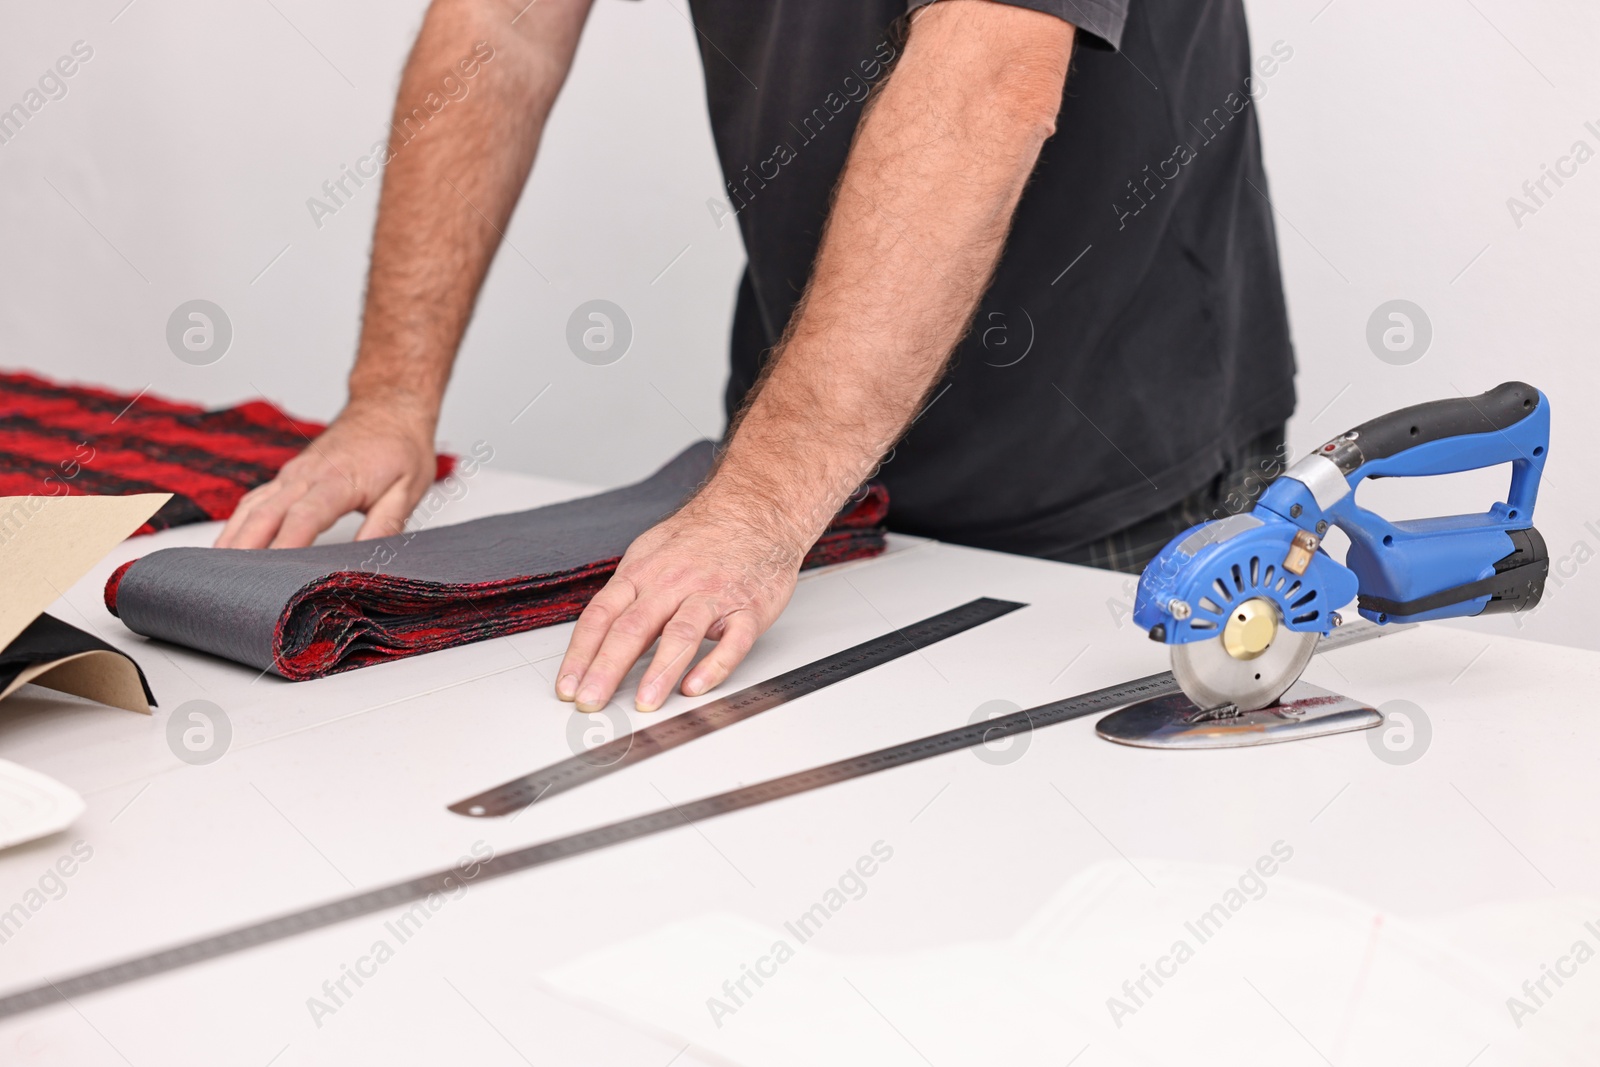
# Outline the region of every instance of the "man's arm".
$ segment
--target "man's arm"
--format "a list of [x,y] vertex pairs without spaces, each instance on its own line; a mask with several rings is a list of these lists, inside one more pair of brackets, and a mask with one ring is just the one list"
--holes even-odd
[[[349,379],[349,402],[334,423],[270,482],[247,494],[217,541],[218,547],[301,547],[350,510],[367,513],[357,538],[396,534],[435,477],[434,436],[445,384],[483,279],[530,170],[546,118],[563,83],[592,0],[433,0],[406,66],[393,116],[357,361]],[[431,115],[427,103],[447,98],[446,76],[467,92]]]
[[1074,27],[1051,16],[990,0],[943,0],[919,11],[898,65],[863,117],[838,187],[810,284],[750,401],[737,419],[722,460],[707,485],[681,511],[640,537],[581,617],[557,677],[557,695],[588,711],[604,707],[636,660],[660,637],[635,699],[640,710],[659,708],[707,636],[719,644],[683,679],[683,693],[697,696],[723,680],[788,603],[802,556],[912,420],[969,324],[998,259],[1017,203],[1044,141],[1052,134],[1070,58]]

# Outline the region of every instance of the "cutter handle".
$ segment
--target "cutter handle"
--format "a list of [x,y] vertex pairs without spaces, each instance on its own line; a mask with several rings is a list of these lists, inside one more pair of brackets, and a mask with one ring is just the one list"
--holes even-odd
[[[1489,463],[1514,461],[1522,455],[1513,438],[1501,435],[1534,415],[1544,403],[1541,392],[1526,383],[1513,381],[1502,384],[1476,397],[1458,397],[1423,403],[1382,415],[1358,426],[1353,431],[1366,463],[1389,459],[1431,442],[1501,431],[1487,441],[1496,456]],[[1427,475],[1453,473],[1487,464],[1460,465],[1473,457],[1446,450],[1430,450],[1418,455],[1417,469],[1401,470],[1385,465],[1384,475]]]
[[1379,477],[1417,477],[1456,473],[1508,463],[1512,466],[1511,484],[1505,503],[1496,503],[1480,521],[1508,529],[1527,524],[1532,515],[1549,446],[1550,401],[1534,387],[1513,380],[1475,397],[1460,397],[1416,405],[1373,419],[1331,440],[1295,464],[1265,491],[1258,505],[1309,530],[1323,519],[1346,528],[1383,522],[1354,504],[1354,490],[1363,479]]
[[1359,578],[1360,612],[1373,621],[1415,621],[1476,615],[1488,611],[1525,610],[1538,602],[1548,564],[1542,540],[1530,525],[1549,445],[1550,405],[1546,397],[1527,383],[1507,382],[1477,397],[1461,397],[1407,408],[1373,420],[1337,439],[1330,455],[1353,491],[1364,478],[1440,475],[1509,463],[1513,471],[1506,501],[1494,503],[1483,514],[1435,517],[1392,522],[1359,506],[1352,491],[1322,510],[1328,520],[1348,533],[1351,543],[1345,563]]
[[1474,397],[1458,397],[1426,402],[1382,415],[1356,427],[1364,454],[1369,461],[1388,457],[1415,446],[1443,438],[1507,429],[1533,414],[1541,399],[1540,391],[1525,383],[1511,380]]
[[1475,397],[1459,397],[1425,403],[1391,412],[1362,424],[1346,435],[1359,449],[1360,465],[1345,472],[1352,487],[1365,478],[1443,475],[1511,462],[1513,469],[1506,509],[1513,515],[1531,516],[1548,446],[1549,430],[1549,402],[1536,387],[1512,380]]

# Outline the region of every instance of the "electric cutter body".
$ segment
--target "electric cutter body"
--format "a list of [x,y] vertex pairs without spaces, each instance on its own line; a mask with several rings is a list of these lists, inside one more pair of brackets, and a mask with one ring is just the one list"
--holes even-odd
[[[1270,484],[1252,510],[1199,524],[1174,538],[1142,573],[1133,618],[1154,639],[1174,647],[1221,638],[1229,653],[1243,660],[1262,653],[1279,629],[1302,635],[1325,634],[1340,622],[1337,610],[1356,596],[1359,613],[1379,625],[1527,610],[1538,603],[1549,566],[1544,541],[1530,523],[1549,446],[1550,404],[1542,393],[1525,383],[1507,382],[1479,396],[1434,401],[1383,415],[1325,443]],[[1366,478],[1448,475],[1504,463],[1512,464],[1508,499],[1494,503],[1486,512],[1391,522],[1356,503],[1355,489]],[[1329,526],[1338,526],[1351,540],[1344,564],[1331,558],[1321,544]]]

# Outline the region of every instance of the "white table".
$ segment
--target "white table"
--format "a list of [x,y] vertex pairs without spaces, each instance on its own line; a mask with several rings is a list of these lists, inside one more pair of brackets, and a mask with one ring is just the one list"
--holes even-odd
[[[1600,962],[1576,962],[1518,1027],[1505,1003],[1583,939],[1600,950],[1600,726],[1594,702],[1600,655],[1433,625],[1318,657],[1305,678],[1378,704],[1405,699],[1424,709],[1433,731],[1425,756],[1404,766],[1378,758],[1364,733],[1248,750],[1175,753],[1128,749],[1096,739],[1090,718],[1038,731],[1016,760],[959,752],[469,888],[399,944],[379,914],[0,1023],[0,1063],[83,1065],[432,1063],[681,1065],[819,1058],[879,1064],[994,1062],[1111,1063],[1593,1063]],[[0,707],[0,755],[59,778],[85,795],[89,810],[67,833],[0,853],[0,909],[22,900],[61,857],[93,850],[0,947],[0,988],[5,991],[452,864],[474,847],[512,848],[962,724],[987,700],[1028,706],[1165,669],[1165,653],[1126,620],[1132,582],[1119,575],[902,538],[885,557],[812,575],[724,693],[985,594],[1028,602],[1029,608],[529,809],[512,821],[458,818],[445,804],[568,755],[570,710],[550,692],[567,625],[298,684],[132,635],[103,610],[100,590],[114,565],[162,546],[210,543],[212,525],[130,540],[52,610],[136,655],[162,704],[153,719],[32,690]],[[718,1028],[663,1001],[701,1004],[742,971],[717,953],[807,912],[877,843],[893,852],[810,940]],[[486,470],[435,521],[454,521],[577,495],[582,487]],[[224,708],[234,737],[218,762],[190,767],[169,751],[164,728],[173,708],[196,698]],[[1184,928],[1279,841],[1293,854],[1205,945]],[[383,939],[394,950],[318,1020],[307,1003]],[[1145,964],[1170,974],[1133,1001]],[[1192,941],[1193,959],[1160,961],[1177,940]],[[657,717],[694,705],[676,696]]]

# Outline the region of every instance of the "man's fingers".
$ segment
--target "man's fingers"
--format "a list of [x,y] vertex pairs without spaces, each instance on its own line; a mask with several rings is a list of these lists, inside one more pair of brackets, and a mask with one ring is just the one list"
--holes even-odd
[[227,544],[221,547],[248,549],[266,548],[278,532],[286,511],[307,491],[308,486],[274,482],[274,491],[252,502]]
[[732,671],[747,655],[762,630],[752,611],[742,610],[721,619],[722,635],[715,648],[702,659],[684,679],[682,691],[687,696],[698,696],[722,683]]
[[313,443],[283,466],[273,480],[245,494],[217,539],[216,547],[233,548],[297,547],[308,544],[346,513],[358,510],[368,513],[358,532],[358,540],[398,532],[432,477],[436,464],[431,442],[413,425],[353,403]]
[[355,536],[356,541],[395,535],[403,532],[404,526],[421,494],[413,496],[407,481],[402,477],[380,495],[375,504],[366,511],[366,517]]
[[679,678],[689,666],[707,631],[717,621],[718,605],[714,598],[707,596],[693,596],[687,599],[662,629],[656,653],[644,674],[635,701],[637,710],[644,712],[655,711],[661,706]]
[[324,480],[311,486],[284,510],[276,532],[268,547],[275,548],[295,548],[310,545],[316,537],[352,508],[349,488]]
[[556,693],[559,699],[571,702],[577,698],[579,685],[610,629],[612,622],[633,603],[637,592],[627,579],[613,576],[584,609],[580,615],[557,675]]
[[638,599],[615,619],[579,683],[576,701],[578,710],[588,712],[601,710],[613,696],[623,679],[647,648],[651,645],[682,602],[678,595],[658,595],[648,599]]
[[216,540],[213,547],[224,548],[242,547],[236,543],[241,529],[251,512],[263,499],[277,488],[276,483],[268,483],[244,494]]

